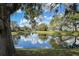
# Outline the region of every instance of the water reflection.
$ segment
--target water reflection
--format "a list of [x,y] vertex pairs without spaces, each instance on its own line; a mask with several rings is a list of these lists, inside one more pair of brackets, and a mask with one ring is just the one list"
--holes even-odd
[[[44,36],[42,40],[41,36],[39,36],[39,35],[34,33],[33,34],[32,33],[27,35],[16,35],[16,36],[13,36],[13,41],[14,41],[15,48],[52,48],[53,47],[53,48],[59,48],[60,47],[60,48],[63,48],[63,47],[69,47],[69,46],[73,46],[74,40],[76,39],[73,36],[66,36],[66,37],[63,37],[63,39],[64,41],[63,42],[60,42],[60,38],[58,37],[49,36],[49,35]],[[76,42],[77,45],[79,45],[79,41]],[[59,44],[58,46],[55,45]],[[46,37],[45,39],[44,37]],[[60,43],[62,43],[60,44]],[[55,43],[56,43],[56,44]],[[62,45],[61,44],[62,44]],[[61,46],[60,45],[61,45]],[[59,46],[59,47],[58,46]]]
[[38,34],[31,34],[27,36],[21,35],[17,38],[18,37],[15,37],[14,44],[15,44],[15,48],[52,48],[52,47],[49,43],[49,42],[52,37],[50,36],[47,37],[47,39],[43,40],[39,38]]

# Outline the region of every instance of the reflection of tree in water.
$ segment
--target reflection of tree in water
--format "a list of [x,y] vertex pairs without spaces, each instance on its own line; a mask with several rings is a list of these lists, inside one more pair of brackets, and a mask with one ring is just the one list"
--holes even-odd
[[45,34],[40,34],[38,35],[41,40],[47,40],[47,37],[49,37]]
[[[21,46],[23,46],[24,48],[28,48],[31,47],[32,48],[32,45],[33,47],[36,48],[36,46],[38,46],[38,48],[51,48],[51,45],[49,44],[50,37],[45,38],[44,40],[40,38],[39,38],[38,34],[33,33],[33,34],[32,33],[26,37],[24,35],[20,35],[20,39],[17,38],[15,38],[15,41],[14,41],[15,43],[14,44],[15,46],[20,46],[19,44],[22,44]],[[29,44],[30,44],[29,47],[24,47],[25,45],[26,44],[26,46]],[[24,42],[24,43],[23,43]],[[26,43],[25,42],[26,42]],[[45,44],[46,44],[46,45]]]
[[[45,23],[41,23],[40,25],[39,23],[37,30],[40,31],[47,31],[48,28],[46,24]],[[39,38],[43,40],[46,40],[48,36],[46,35],[48,34],[38,34]]]
[[17,41],[21,38],[20,37],[19,35],[14,35],[13,34],[12,39],[15,45],[16,43],[17,45]]

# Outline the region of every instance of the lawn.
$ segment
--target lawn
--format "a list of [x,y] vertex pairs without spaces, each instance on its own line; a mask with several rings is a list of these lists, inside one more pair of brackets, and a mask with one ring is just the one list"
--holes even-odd
[[56,36],[60,36],[58,35],[65,36],[79,36],[79,32],[77,31],[78,32],[72,31],[33,31],[34,33],[41,34],[46,34]]
[[18,48],[20,49],[16,49],[16,55],[19,56],[79,56],[79,49],[26,49]]
[[[63,36],[79,36],[79,31],[75,32],[76,31],[32,31],[32,33],[43,34],[51,35],[56,36],[60,36],[58,35]],[[30,32],[24,31],[20,31],[18,32],[11,32],[12,35],[24,34],[28,34]]]

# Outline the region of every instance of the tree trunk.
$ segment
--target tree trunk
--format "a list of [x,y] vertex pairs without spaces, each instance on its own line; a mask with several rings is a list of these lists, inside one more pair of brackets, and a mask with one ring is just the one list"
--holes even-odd
[[4,26],[4,29],[1,30],[2,33],[0,35],[0,42],[1,40],[0,44],[1,48],[0,46],[1,50],[0,48],[0,55],[14,55],[14,48],[13,43],[11,39],[11,35],[10,32],[11,34],[10,29],[10,17],[9,12],[6,8],[6,6],[5,8],[2,4],[2,6],[0,6],[1,11],[0,18],[1,16],[1,20],[3,24],[3,25],[0,26]]
[[[77,28],[76,23],[74,23],[75,30],[77,33]],[[77,35],[76,37],[75,35],[75,39],[74,43],[76,44]],[[76,22],[76,21],[75,20],[75,22]]]
[[[60,42],[60,46],[62,46],[62,37],[63,36],[59,35]],[[59,31],[62,31],[62,25],[60,25]]]
[[[60,25],[59,31],[62,31],[62,25]],[[62,43],[62,36],[60,34],[59,38],[60,36],[60,40]]]
[[[12,4],[14,5],[10,4],[0,4],[0,15],[1,23],[0,24],[2,27],[3,28],[0,27],[0,33],[1,31],[0,36],[0,55],[9,56],[11,56],[15,54],[15,51],[13,42],[11,37],[11,33],[10,22],[10,14],[14,11],[18,10],[17,9],[17,7],[15,7],[19,4]],[[8,7],[9,6],[11,7]],[[11,9],[12,8],[14,9]],[[16,9],[17,10],[15,10],[15,9]],[[2,23],[2,26],[1,24]]]

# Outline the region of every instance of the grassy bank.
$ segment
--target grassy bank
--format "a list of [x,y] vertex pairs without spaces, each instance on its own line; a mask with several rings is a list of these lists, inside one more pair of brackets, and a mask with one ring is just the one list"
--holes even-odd
[[74,31],[34,31],[34,33],[41,34],[46,34],[56,36],[60,36],[58,35],[65,36],[79,36],[79,32],[77,31],[78,32]]
[[[72,31],[32,31],[32,33],[42,34],[46,34],[56,36],[60,36],[58,35],[65,36],[79,36],[79,32],[77,31],[78,32]],[[24,34],[28,34],[30,32],[24,31],[20,31],[18,32],[11,32],[12,35]]]
[[19,56],[76,56],[74,55],[79,56],[79,49],[16,49],[16,55]]
[[29,34],[29,32],[25,31],[20,31],[16,32],[11,32],[12,35],[20,35],[25,34]]

